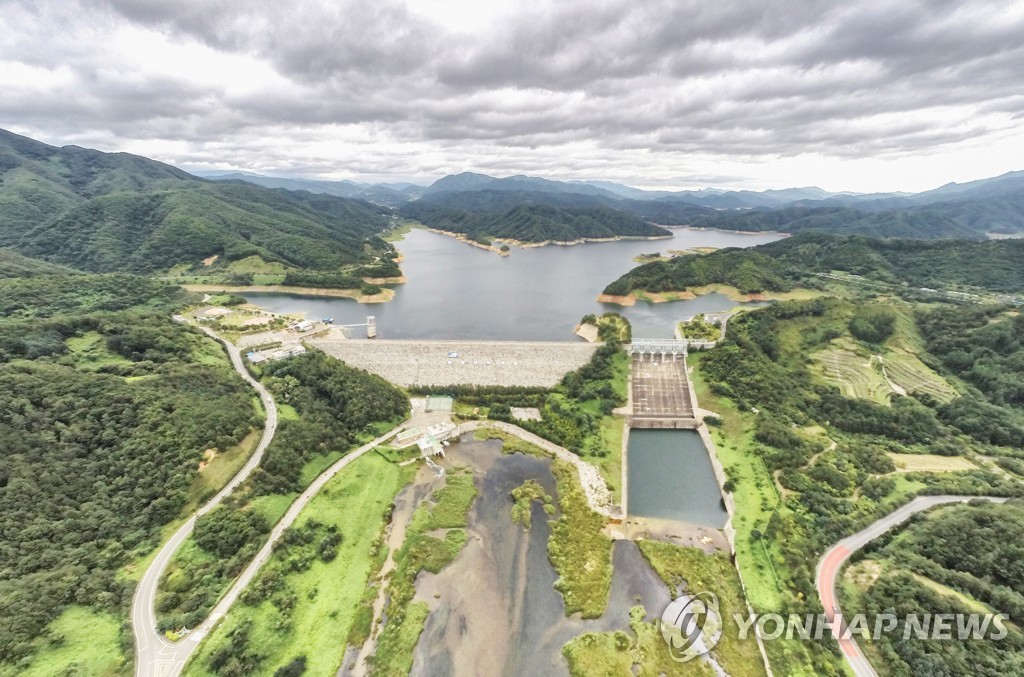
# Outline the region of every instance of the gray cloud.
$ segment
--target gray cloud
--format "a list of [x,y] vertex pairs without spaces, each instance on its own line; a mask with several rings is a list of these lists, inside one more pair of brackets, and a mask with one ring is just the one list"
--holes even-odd
[[[566,174],[569,170],[648,178],[651,184],[711,176],[739,178],[735,165],[722,172],[713,165],[747,164],[750,179],[779,158],[823,156],[839,162],[940,153],[1016,132],[1024,107],[1019,74],[1024,72],[1024,10],[1021,3],[915,1],[711,3],[698,0],[512,3],[493,24],[469,32],[446,24],[446,18],[424,16],[396,0],[361,2],[186,0],[45,0],[7,3],[0,64],[23,77],[0,75],[0,125],[43,133],[47,139],[93,140],[136,149],[149,139],[174,147],[174,161],[323,174],[343,172],[399,176],[472,168],[491,171]],[[162,44],[172,59],[190,50],[195,60],[155,65],[144,36]]]

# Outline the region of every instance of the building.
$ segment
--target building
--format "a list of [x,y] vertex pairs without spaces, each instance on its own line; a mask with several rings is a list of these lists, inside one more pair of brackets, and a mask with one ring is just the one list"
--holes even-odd
[[427,458],[434,456],[444,456],[444,450],[442,445],[436,438],[431,435],[427,435],[416,441],[422,455]]

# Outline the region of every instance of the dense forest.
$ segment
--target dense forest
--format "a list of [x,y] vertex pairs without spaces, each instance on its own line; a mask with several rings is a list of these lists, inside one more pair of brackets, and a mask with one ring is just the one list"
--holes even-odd
[[606,294],[623,295],[635,290],[658,291],[682,291],[689,287],[715,282],[732,285],[744,291],[783,290],[813,278],[814,274],[839,271],[886,283],[913,288],[947,288],[961,286],[975,287],[1003,293],[1024,293],[1024,240],[964,241],[879,240],[856,236],[835,236],[816,233],[804,233],[768,244],[746,249],[728,249],[701,256],[679,256],[667,261],[652,262],[635,268],[610,284],[605,290]]
[[920,639],[912,634],[884,634],[873,646],[882,660],[885,674],[907,675],[932,674],[984,675],[994,677],[1024,673],[1024,636],[1014,621],[1024,615],[1024,570],[1019,566],[1024,535],[1024,503],[1014,501],[1001,505],[984,502],[940,508],[917,518],[869,545],[857,558],[882,562],[880,575],[855,597],[852,610],[873,616],[880,613],[913,614],[978,613],[978,607],[959,597],[957,593],[986,604],[996,612],[1009,614],[1008,635],[1000,641],[941,641]]
[[641,290],[653,292],[684,291],[690,288],[713,284],[723,284],[735,287],[745,294],[766,291],[784,291],[790,289],[793,283],[785,271],[781,271],[773,259],[763,254],[740,249],[729,249],[706,255],[683,255],[667,261],[659,261],[646,264],[634,269],[606,287],[603,293],[611,295],[625,295],[635,290]]
[[764,209],[739,211],[723,210],[699,216],[684,223],[692,226],[754,232],[777,231],[792,233],[813,231],[881,238],[927,239],[958,238],[984,241],[990,232],[1013,233],[1024,231],[1024,191],[1014,194],[969,201],[941,203],[871,212],[848,206],[791,206],[774,210]]
[[[492,238],[510,239],[525,242],[571,242],[586,238],[591,239],[609,238],[618,236],[641,237],[666,237],[671,234],[664,229],[653,225],[637,216],[604,206],[576,207],[527,202],[506,207],[506,200],[498,199],[493,202],[500,207],[498,211],[492,211],[493,207],[486,202],[464,208],[451,207],[424,200],[409,203],[400,210],[404,216],[417,220],[430,227],[450,232],[464,234],[472,239],[481,240]],[[487,193],[474,193],[474,196],[487,196]],[[499,198],[504,198],[506,194],[498,193]]]
[[377,248],[375,235],[388,226],[387,210],[361,201],[300,191],[273,190],[241,182],[208,182],[156,161],[121,153],[106,153],[74,147],[57,148],[0,130],[0,245],[37,258],[95,272],[119,271],[144,272],[164,270],[181,263],[195,264],[214,255],[230,261],[252,256],[298,268],[335,269],[341,265],[365,263],[386,252]]
[[160,528],[179,514],[202,457],[208,449],[226,449],[236,444],[255,424],[251,394],[223,357],[210,359],[221,350],[198,333],[171,321],[167,311],[180,290],[129,276],[49,276],[0,282],[5,317],[0,320],[0,494],[0,613],[7,620],[0,628],[0,664],[12,663],[30,654],[47,624],[71,603],[120,613],[131,598],[131,585],[118,576],[118,569],[154,547]]
[[8,249],[0,249],[0,279],[23,278],[59,274],[67,274],[74,272],[65,267],[26,257]]

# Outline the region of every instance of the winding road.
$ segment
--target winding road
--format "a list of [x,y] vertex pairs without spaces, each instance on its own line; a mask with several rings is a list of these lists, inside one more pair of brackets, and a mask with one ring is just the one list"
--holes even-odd
[[140,580],[132,602],[131,619],[136,645],[136,677],[176,677],[181,674],[192,652],[227,612],[272,554],[273,546],[285,530],[292,525],[304,507],[336,473],[401,430],[404,423],[340,459],[319,475],[293,503],[272,530],[269,538],[204,621],[178,642],[170,642],[157,628],[155,605],[158,583],[174,553],[192,532],[197,518],[211,510],[244,481],[259,464],[276,431],[278,419],[276,404],[268,391],[245,370],[239,349],[204,327],[206,333],[224,345],[237,372],[259,393],[267,414],[263,435],[251,457],[230,482],[196,512],[163,546]]
[[173,643],[157,630],[155,603],[159,580],[174,554],[193,531],[197,517],[209,512],[245,480],[259,464],[276,431],[278,416],[276,404],[269,392],[246,371],[239,349],[207,328],[203,328],[204,332],[224,345],[235,369],[259,394],[266,412],[264,431],[256,448],[244,466],[223,488],[178,529],[160,550],[138,583],[132,602],[131,619],[136,646],[136,676],[141,677],[161,677],[179,674],[188,656],[201,638],[213,624],[213,615],[197,629],[180,642]]
[[[920,496],[861,531],[838,542],[825,553],[818,564],[815,579],[821,603],[827,619],[831,623],[837,615],[841,615],[836,592],[838,576],[843,566],[855,551],[917,513],[943,504],[962,503],[977,499],[987,500],[1000,503],[1005,502],[1006,498],[983,496]],[[854,674],[860,677],[878,677],[853,637],[841,638],[839,628],[833,628],[833,633],[839,642],[842,651]]]

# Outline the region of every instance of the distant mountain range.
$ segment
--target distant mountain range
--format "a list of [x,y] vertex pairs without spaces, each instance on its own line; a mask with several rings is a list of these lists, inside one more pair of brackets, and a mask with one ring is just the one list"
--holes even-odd
[[621,213],[620,226],[635,233],[631,216],[662,226],[683,225],[731,230],[800,232],[807,230],[890,238],[950,238],[984,239],[991,234],[1014,235],[1024,231],[1024,172],[1013,172],[997,177],[960,184],[952,183],[923,193],[833,193],[814,186],[754,192],[708,189],[685,191],[647,191],[608,181],[558,181],[522,175],[499,178],[478,173],[466,172],[443,177],[426,187],[409,184],[360,184],[348,181],[326,182],[232,174],[210,177],[247,181],[271,186],[356,197],[397,209],[399,214],[441,229],[455,228],[472,237],[512,237],[511,232],[533,232],[532,238],[553,239],[571,236],[573,229],[558,234],[551,227],[522,228],[523,210],[517,211],[514,224],[506,215],[515,209],[535,210],[542,205],[564,211],[557,218],[572,220],[583,210],[605,209]]
[[86,271],[158,272],[182,264],[201,266],[204,259],[216,259],[216,268],[250,256],[293,269],[334,270],[346,265],[373,264],[392,248],[375,236],[389,225],[388,209],[364,201],[300,191],[274,190],[239,181],[218,183],[198,178],[174,167],[139,156],[122,153],[108,153],[71,146],[58,148],[0,129],[0,245],[28,256]]

